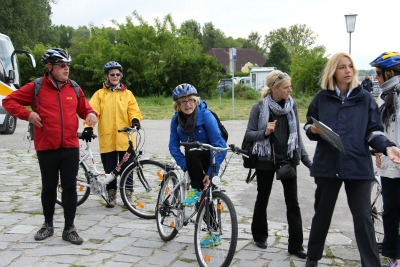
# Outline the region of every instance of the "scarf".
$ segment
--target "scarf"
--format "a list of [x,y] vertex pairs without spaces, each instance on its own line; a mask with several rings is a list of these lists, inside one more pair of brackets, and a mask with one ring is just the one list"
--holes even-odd
[[382,92],[380,97],[384,102],[384,104],[379,108],[380,110],[383,122],[387,130],[388,127],[390,123],[390,118],[392,122],[393,121],[396,121],[396,109],[397,107],[398,95],[400,91],[400,76],[395,76],[385,82],[381,85]]
[[112,91],[117,90],[121,90],[122,88],[122,86],[120,82],[115,86],[113,86],[107,79],[104,83],[105,86]]
[[[288,148],[287,154],[291,159],[293,156],[293,152],[296,148],[298,139],[297,130],[297,124],[295,115],[293,107],[294,105],[294,100],[290,97],[286,100],[283,108],[276,102],[272,98],[270,93],[263,99],[258,122],[258,130],[265,131],[269,118],[270,114],[270,110],[277,115],[286,115],[288,120],[289,127]],[[267,157],[267,160],[271,160],[271,156],[272,152],[271,147],[270,138],[265,138],[262,140],[256,141],[254,144],[252,153],[261,156]]]
[[[198,108],[195,108],[193,112],[189,115],[188,116],[183,113],[184,112],[178,112],[178,121],[180,125],[183,132],[189,137],[193,132],[196,125],[198,110]],[[194,141],[196,140],[191,140]]]

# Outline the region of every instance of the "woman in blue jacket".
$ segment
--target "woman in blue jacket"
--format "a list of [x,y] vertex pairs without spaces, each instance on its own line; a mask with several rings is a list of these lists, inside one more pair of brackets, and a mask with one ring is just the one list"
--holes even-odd
[[[315,202],[314,206],[315,212],[312,222],[308,246],[306,267],[318,266],[318,262],[322,257],[325,242],[339,190],[344,182],[347,199],[353,218],[356,240],[361,259],[362,267],[380,267],[379,255],[371,215],[370,186],[374,178],[373,164],[369,149],[370,146],[375,149],[388,155],[391,160],[396,163],[400,163],[399,152],[394,143],[387,139],[383,133],[382,120],[376,103],[369,92],[362,89],[358,83],[358,73],[349,54],[343,52],[333,55],[326,65],[323,73],[321,85],[322,90],[317,93],[309,106],[307,114],[307,121],[304,128],[309,139],[317,142],[310,175],[314,177],[317,186],[315,194]],[[345,150],[345,154],[335,149],[331,144],[321,137],[322,133],[313,123],[312,117],[322,122],[339,135]]]
[[[180,142],[192,142],[197,141],[219,147],[226,147],[226,143],[222,136],[216,119],[207,106],[200,98],[195,87],[190,84],[185,83],[179,85],[174,89],[172,94],[174,102],[173,104],[175,112],[172,118],[170,128],[170,132],[169,151],[177,163],[183,170],[188,172],[191,182],[191,188],[186,199],[182,202],[185,206],[194,206],[202,192],[204,185],[208,184],[212,169],[212,152],[205,150],[200,151],[196,150],[190,151],[189,147],[184,147],[185,153],[183,154],[180,148]],[[227,152],[217,154],[216,159],[217,175],[221,164]],[[202,240],[202,243],[206,242],[208,246],[219,242],[218,237],[215,236],[206,240]]]

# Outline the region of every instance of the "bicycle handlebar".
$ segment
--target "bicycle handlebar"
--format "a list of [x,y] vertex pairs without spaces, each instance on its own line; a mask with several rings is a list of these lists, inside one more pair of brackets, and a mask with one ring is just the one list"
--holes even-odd
[[193,150],[197,149],[202,150],[209,150],[214,151],[218,153],[224,151],[231,151],[236,154],[240,154],[246,157],[248,157],[248,151],[243,150],[233,144],[231,144],[224,148],[222,147],[215,147],[209,144],[198,142],[200,141],[196,141],[194,142],[181,142],[180,145],[183,146],[190,146],[194,147],[189,149]]
[[136,127],[138,126],[133,126],[135,127],[125,127],[121,129],[118,130],[118,132],[137,132],[140,130]]

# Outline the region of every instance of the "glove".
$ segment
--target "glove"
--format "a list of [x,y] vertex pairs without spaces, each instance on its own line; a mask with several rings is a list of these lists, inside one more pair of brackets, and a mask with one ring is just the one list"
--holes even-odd
[[82,133],[82,139],[87,142],[91,142],[92,139],[93,129],[92,127],[85,127],[83,132]]
[[136,130],[140,130],[140,128],[141,128],[139,120],[137,118],[133,118],[132,121],[132,128],[135,127],[138,129]]

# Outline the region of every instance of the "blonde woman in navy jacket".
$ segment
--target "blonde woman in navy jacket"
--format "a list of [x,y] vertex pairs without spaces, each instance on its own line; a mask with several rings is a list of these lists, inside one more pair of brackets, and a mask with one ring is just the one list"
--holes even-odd
[[[321,89],[315,96],[308,109],[307,116],[307,122],[304,128],[309,139],[317,142],[311,173],[317,185],[314,204],[315,214],[313,218],[308,245],[306,267],[316,267],[322,256],[325,242],[339,190],[344,182],[348,203],[353,217],[356,240],[361,259],[362,267],[380,267],[379,255],[371,215],[370,186],[374,178],[373,164],[369,149],[371,147],[388,155],[393,162],[400,163],[400,154],[394,143],[387,139],[383,133],[382,120],[376,103],[370,93],[360,87],[358,83],[358,73],[349,54],[344,52],[333,55],[327,63],[322,76]],[[315,118],[329,127],[340,136],[345,150],[345,154],[336,149],[329,143],[321,138],[321,132],[313,124],[311,117]]]

